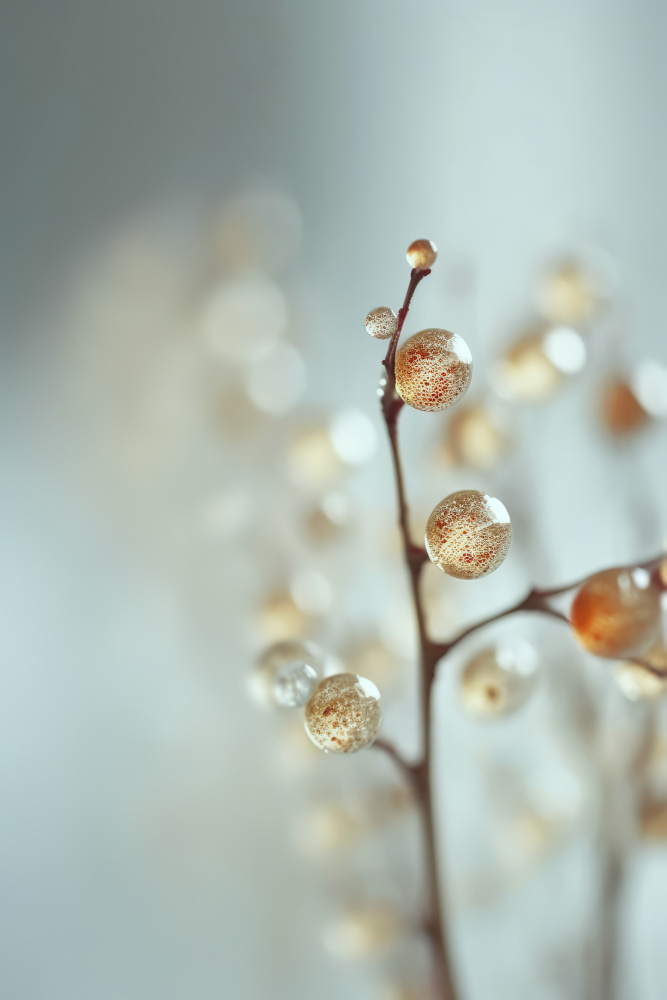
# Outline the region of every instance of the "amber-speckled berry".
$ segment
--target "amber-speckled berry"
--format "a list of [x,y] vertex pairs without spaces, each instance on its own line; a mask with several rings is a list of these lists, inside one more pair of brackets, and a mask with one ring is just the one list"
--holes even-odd
[[369,680],[354,674],[342,673],[328,677],[321,681],[306,707],[305,720],[306,730],[315,744],[323,749],[341,753],[354,753],[372,744],[378,733],[381,722],[380,695],[376,686]]
[[443,410],[463,396],[469,385],[472,372],[472,357],[467,343],[458,335],[442,329],[434,328],[423,330],[409,338],[398,351],[396,358],[396,388],[403,401],[417,409],[427,411]]
[[477,490],[463,490],[451,494],[437,505],[431,514],[426,525],[425,540],[426,550],[432,562],[448,575],[463,579],[476,579],[492,572],[500,566],[508,552],[511,541],[512,531],[509,515],[501,501]]
[[406,259],[412,268],[427,269],[431,268],[436,260],[438,251],[435,243],[427,239],[419,239],[412,242],[409,247],[406,254]]

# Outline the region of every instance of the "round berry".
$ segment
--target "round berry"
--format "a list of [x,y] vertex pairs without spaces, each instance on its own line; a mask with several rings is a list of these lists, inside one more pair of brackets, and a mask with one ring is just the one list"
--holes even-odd
[[505,426],[496,412],[479,403],[457,407],[448,421],[443,442],[437,452],[447,465],[462,466],[477,468],[489,468],[497,464],[510,447],[510,438]]
[[305,720],[306,729],[313,742],[322,749],[343,753],[354,753],[372,744],[378,733],[381,721],[380,694],[375,685],[367,679],[351,673],[342,673],[328,677],[321,681],[306,707]]
[[618,437],[631,434],[645,426],[650,421],[650,416],[643,407],[626,381],[622,378],[612,378],[604,387],[601,400],[600,415],[604,427],[613,435]]
[[512,713],[525,703],[533,690],[537,676],[538,659],[534,648],[526,642],[517,641],[512,644],[484,649],[468,661],[460,677],[459,690],[461,701],[467,713],[477,718],[494,718]]
[[476,579],[492,572],[500,566],[508,552],[512,534],[510,518],[504,505],[497,499],[476,490],[463,490],[451,494],[439,503],[432,512],[426,525],[425,540],[426,550],[432,562],[447,575],[462,579]]
[[379,307],[372,310],[367,316],[365,322],[365,327],[368,334],[377,339],[384,340],[389,339],[397,332],[398,326],[398,317],[390,307]]
[[648,572],[641,568],[631,570],[621,568],[602,571],[592,576],[578,591],[571,606],[570,617],[575,637],[585,649],[597,656],[618,659],[629,657],[640,657],[650,649],[658,639],[661,624],[660,589]]
[[436,244],[427,239],[419,239],[412,242],[408,248],[406,255],[406,259],[412,268],[424,269],[428,269],[432,267],[436,260],[438,251]]
[[324,667],[325,656],[316,645],[310,642],[299,640],[286,640],[277,642],[266,648],[258,658],[251,680],[252,690],[257,700],[266,707],[295,707],[305,705],[315,689]]
[[472,356],[467,344],[460,336],[442,329],[426,329],[409,338],[398,351],[396,358],[396,388],[403,401],[414,408],[425,411],[436,411],[445,409],[463,396],[468,387],[472,372]]

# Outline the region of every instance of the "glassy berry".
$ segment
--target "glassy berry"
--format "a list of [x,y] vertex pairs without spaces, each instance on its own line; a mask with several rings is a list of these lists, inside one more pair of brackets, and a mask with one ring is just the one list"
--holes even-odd
[[313,742],[323,749],[343,753],[354,753],[372,744],[378,733],[381,724],[380,695],[375,685],[367,679],[353,674],[343,673],[328,677],[321,681],[306,707],[305,720],[306,729]]
[[425,540],[426,550],[432,562],[447,575],[462,579],[476,579],[492,572],[501,565],[510,547],[512,532],[510,519],[507,510],[499,500],[477,490],[463,490],[451,494],[439,503],[432,512],[426,525]]
[[641,656],[658,640],[661,620],[659,587],[646,571],[640,568],[633,570],[620,568],[607,570],[594,574],[577,592],[571,607],[570,618],[575,637],[585,649],[597,656],[618,659]]
[[538,658],[535,650],[529,643],[518,641],[482,650],[469,660],[461,674],[459,684],[459,692],[462,704],[469,714],[479,718],[491,718],[510,714],[523,705],[533,691],[537,677]]
[[390,339],[396,332],[398,328],[398,317],[390,307],[379,307],[372,310],[367,316],[365,322],[365,327],[368,334],[377,339],[383,340]]
[[427,239],[419,239],[412,242],[408,248],[406,258],[412,268],[427,269],[431,268],[436,260],[438,251],[435,243]]
[[305,705],[315,689],[324,667],[324,653],[314,644],[308,641],[291,639],[275,643],[264,650],[258,659],[252,677],[252,689],[258,700],[267,707],[295,707]]
[[612,435],[621,436],[631,434],[645,426],[650,420],[649,415],[642,406],[626,381],[621,377],[611,379],[604,387],[601,400],[600,416],[603,425]]
[[467,343],[459,336],[446,330],[433,328],[421,331],[407,340],[397,352],[396,361],[396,388],[403,401],[417,409],[427,411],[443,410],[465,394],[470,381],[472,372],[472,357]]

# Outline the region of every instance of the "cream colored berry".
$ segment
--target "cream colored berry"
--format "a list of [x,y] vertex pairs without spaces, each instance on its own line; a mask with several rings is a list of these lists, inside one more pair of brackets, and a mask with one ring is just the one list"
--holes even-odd
[[509,515],[501,501],[477,490],[464,490],[453,493],[440,502],[432,512],[426,525],[425,544],[430,559],[437,567],[450,576],[463,579],[475,579],[492,572],[500,566],[508,552],[512,533]]
[[472,371],[472,356],[467,344],[460,336],[445,330],[433,328],[423,330],[409,338],[398,351],[396,358],[396,388],[403,401],[417,409],[425,411],[436,411],[445,409],[464,395],[470,382]]
[[406,258],[412,268],[427,269],[432,267],[436,260],[438,251],[435,243],[427,239],[419,239],[412,242],[408,248]]
[[342,673],[328,677],[321,681],[306,707],[305,718],[306,730],[315,744],[323,749],[343,753],[354,753],[372,744],[378,733],[381,722],[380,695],[375,685],[367,679],[351,673]]
[[372,310],[367,316],[365,322],[365,327],[368,334],[377,339],[383,340],[390,339],[396,332],[398,328],[398,317],[390,307],[379,307]]
[[496,646],[482,650],[469,660],[460,676],[459,691],[462,704],[468,714],[478,718],[494,718],[512,713],[526,701],[533,690],[537,676],[538,659],[534,648],[528,643],[520,641],[509,644]]

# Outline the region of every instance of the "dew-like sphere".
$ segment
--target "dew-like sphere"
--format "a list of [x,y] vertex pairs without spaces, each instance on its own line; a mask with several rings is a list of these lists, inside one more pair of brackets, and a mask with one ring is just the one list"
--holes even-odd
[[390,339],[396,332],[398,328],[398,317],[390,307],[377,307],[368,313],[365,322],[365,327],[368,334],[373,337],[380,340]]
[[492,572],[499,567],[505,558],[510,547],[512,532],[509,515],[501,501],[477,490],[462,490],[451,494],[439,503],[432,512],[426,525],[425,542],[427,552],[432,562],[447,575],[462,579],[476,579]]
[[434,264],[436,260],[438,251],[435,243],[427,239],[419,239],[410,244],[406,254],[406,259],[412,268],[425,269],[431,268]]
[[441,451],[442,457],[448,465],[462,466],[476,468],[490,468],[500,460],[509,448],[509,438],[502,423],[493,411],[481,404],[456,407],[448,421],[444,445]]
[[258,658],[252,677],[252,689],[258,700],[267,707],[295,707],[305,705],[311,696],[323,671],[325,659],[321,650],[313,643],[301,640],[284,640],[273,644],[264,650]]
[[329,430],[326,426],[305,427],[296,433],[289,445],[287,458],[290,477],[295,484],[303,488],[312,489],[320,489],[329,487],[341,477],[345,469],[345,464],[334,448]]
[[339,959],[357,959],[384,952],[394,945],[402,932],[404,923],[399,911],[391,904],[368,903],[350,908],[324,930],[323,939],[325,947],[330,954]]
[[575,261],[565,261],[552,269],[545,275],[538,293],[538,300],[543,316],[555,323],[580,323],[588,321],[600,307],[601,297],[596,281],[588,271]]
[[436,411],[445,409],[464,395],[469,385],[472,373],[472,355],[466,342],[458,335],[442,329],[425,329],[409,338],[397,352],[396,361],[396,388],[403,401],[417,409],[425,411]]
[[572,603],[570,618],[575,637],[585,649],[597,656],[618,659],[629,657],[640,657],[654,645],[658,638],[661,624],[660,589],[647,571],[641,568],[631,570],[621,568],[602,571],[594,575],[579,589]]
[[536,651],[529,643],[517,640],[510,644],[502,644],[482,650],[470,659],[461,673],[459,683],[459,693],[462,705],[468,714],[478,718],[493,718],[510,714],[523,705],[533,691],[537,677],[538,659]]
[[344,850],[352,845],[364,833],[364,824],[358,815],[339,802],[323,802],[311,808],[299,817],[294,828],[295,841],[304,853],[316,857],[320,857]]
[[306,730],[315,744],[323,749],[343,753],[354,753],[372,744],[377,736],[381,722],[380,695],[376,686],[369,679],[348,673],[341,673],[328,677],[321,681],[306,708],[305,719]]
[[662,659],[662,663],[656,662],[649,652],[641,658],[654,666],[665,671],[665,677],[661,677],[637,663],[630,661],[623,661],[617,665],[615,672],[615,678],[617,685],[623,694],[631,701],[642,701],[655,700],[667,694],[667,653],[661,643],[659,651],[660,655],[654,659]]
[[541,402],[551,398],[563,383],[566,377],[580,371],[586,361],[586,350],[582,339],[575,331],[568,328],[552,328],[534,327],[524,332],[509,348],[504,356],[494,367],[491,378],[494,389],[502,398],[520,402]]
[[626,381],[621,378],[614,378],[605,385],[602,393],[600,409],[600,418],[605,429],[615,436],[622,436],[631,434],[645,426],[651,419]]
[[309,623],[308,615],[299,607],[288,590],[280,589],[268,594],[261,603],[257,613],[257,620],[262,635],[269,641],[277,641],[296,636],[302,636],[307,630]]

